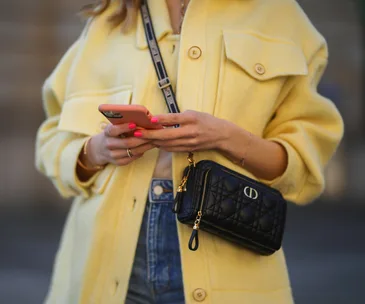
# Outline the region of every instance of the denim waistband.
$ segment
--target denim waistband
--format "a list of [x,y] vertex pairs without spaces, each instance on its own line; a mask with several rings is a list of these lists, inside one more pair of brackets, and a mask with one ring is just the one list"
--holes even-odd
[[173,190],[173,181],[170,179],[152,179],[149,190],[149,202],[152,203],[169,203],[174,201]]

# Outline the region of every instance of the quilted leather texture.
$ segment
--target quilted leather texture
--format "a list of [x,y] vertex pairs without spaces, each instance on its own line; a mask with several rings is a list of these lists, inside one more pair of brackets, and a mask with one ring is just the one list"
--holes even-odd
[[278,191],[211,161],[206,160],[198,163],[187,183],[187,190],[182,197],[178,211],[178,221],[188,224],[193,224],[198,211],[202,207],[202,218],[200,229],[210,232],[228,240],[239,244],[262,255],[268,255],[273,253],[281,247],[286,217],[286,202]]

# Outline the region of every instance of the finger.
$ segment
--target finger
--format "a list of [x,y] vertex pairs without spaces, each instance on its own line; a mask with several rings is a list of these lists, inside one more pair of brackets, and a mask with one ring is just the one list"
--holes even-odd
[[123,144],[122,148],[135,148],[140,146],[152,142],[148,139],[141,138],[135,137],[128,137],[123,139]]
[[195,122],[196,118],[196,113],[198,112],[188,110],[182,113],[174,113],[157,115],[153,117],[152,116],[151,122],[161,124],[167,126],[178,125],[182,125],[190,123]]
[[181,113],[171,113],[169,114],[163,114],[157,115],[152,117],[151,120],[152,123],[161,124],[166,126],[179,124],[183,124],[184,122],[184,118]]
[[[133,157],[142,156],[145,152],[154,148],[156,148],[155,145],[151,144],[143,144],[145,145],[137,146],[139,147],[132,149],[133,148],[129,148],[131,156]],[[112,159],[116,160],[124,158],[130,158],[128,154],[127,149],[117,149],[119,150],[114,150],[110,151],[110,155],[109,155]]]
[[179,128],[173,128],[154,130],[139,130],[135,132],[134,131],[134,136],[140,138],[152,140],[170,140],[189,137],[196,137],[196,133],[192,132],[190,128],[184,127],[186,128],[183,127]]
[[133,137],[124,138],[112,137],[108,137],[105,144],[107,149],[110,150],[116,150],[121,149],[134,148],[149,142],[149,141],[150,140]]
[[198,145],[198,139],[196,138],[185,138],[181,139],[165,140],[153,140],[152,143],[153,144],[160,147],[170,147],[177,146],[194,147]]
[[144,154],[146,152],[155,148],[156,148],[156,146],[150,143],[146,144],[145,144],[133,149],[132,150],[132,154],[135,155],[140,156]]
[[105,136],[110,137],[117,137],[121,135],[122,134],[132,131],[136,129],[136,125],[133,123],[126,123],[124,124],[119,124],[117,125],[109,124],[105,127],[104,132]]

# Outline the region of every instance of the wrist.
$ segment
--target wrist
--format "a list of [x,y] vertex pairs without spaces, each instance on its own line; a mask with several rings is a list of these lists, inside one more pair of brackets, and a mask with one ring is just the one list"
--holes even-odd
[[219,124],[219,133],[222,135],[217,139],[216,144],[216,149],[220,152],[225,153],[225,154],[230,152],[230,151],[234,145],[235,136],[237,136],[237,132],[238,134],[240,128],[234,124],[228,121],[222,120],[222,124]]
[[226,135],[224,139],[219,142],[219,151],[228,158],[234,163],[238,165],[243,166],[248,154],[248,150],[249,150],[252,143],[253,137],[252,133],[232,123],[229,122],[224,130],[224,132]]
[[96,171],[100,170],[104,168],[104,164],[101,164],[93,157],[92,148],[91,146],[93,137],[89,137],[91,138],[87,139],[79,156],[79,161],[78,163],[83,169],[92,171]]

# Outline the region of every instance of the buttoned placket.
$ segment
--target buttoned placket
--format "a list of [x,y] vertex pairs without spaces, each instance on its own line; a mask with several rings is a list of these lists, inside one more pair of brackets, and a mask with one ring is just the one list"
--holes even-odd
[[[192,26],[195,24],[204,24],[207,12],[203,8],[206,4],[206,0],[200,0],[198,1],[191,1],[186,12],[182,28],[179,47],[178,73],[177,80],[178,78],[176,93],[177,102],[180,102],[179,106],[181,111],[192,109],[199,111],[204,111],[203,97],[204,93],[202,90],[204,86],[202,82],[204,78],[204,74],[206,70],[206,63],[204,53],[207,49],[206,42],[206,26],[196,27]],[[185,285],[185,295],[196,302],[204,302],[209,297],[207,290],[211,290],[207,271],[206,256],[203,248],[198,252],[194,252],[194,270],[189,268],[182,270],[189,281],[189,287]],[[181,252],[184,261],[184,250]],[[192,11],[199,12],[199,14],[191,13]],[[192,261],[189,261],[190,267],[192,267]],[[180,246],[187,246],[187,244],[181,244]],[[189,37],[189,39],[184,39],[184,37]]]

